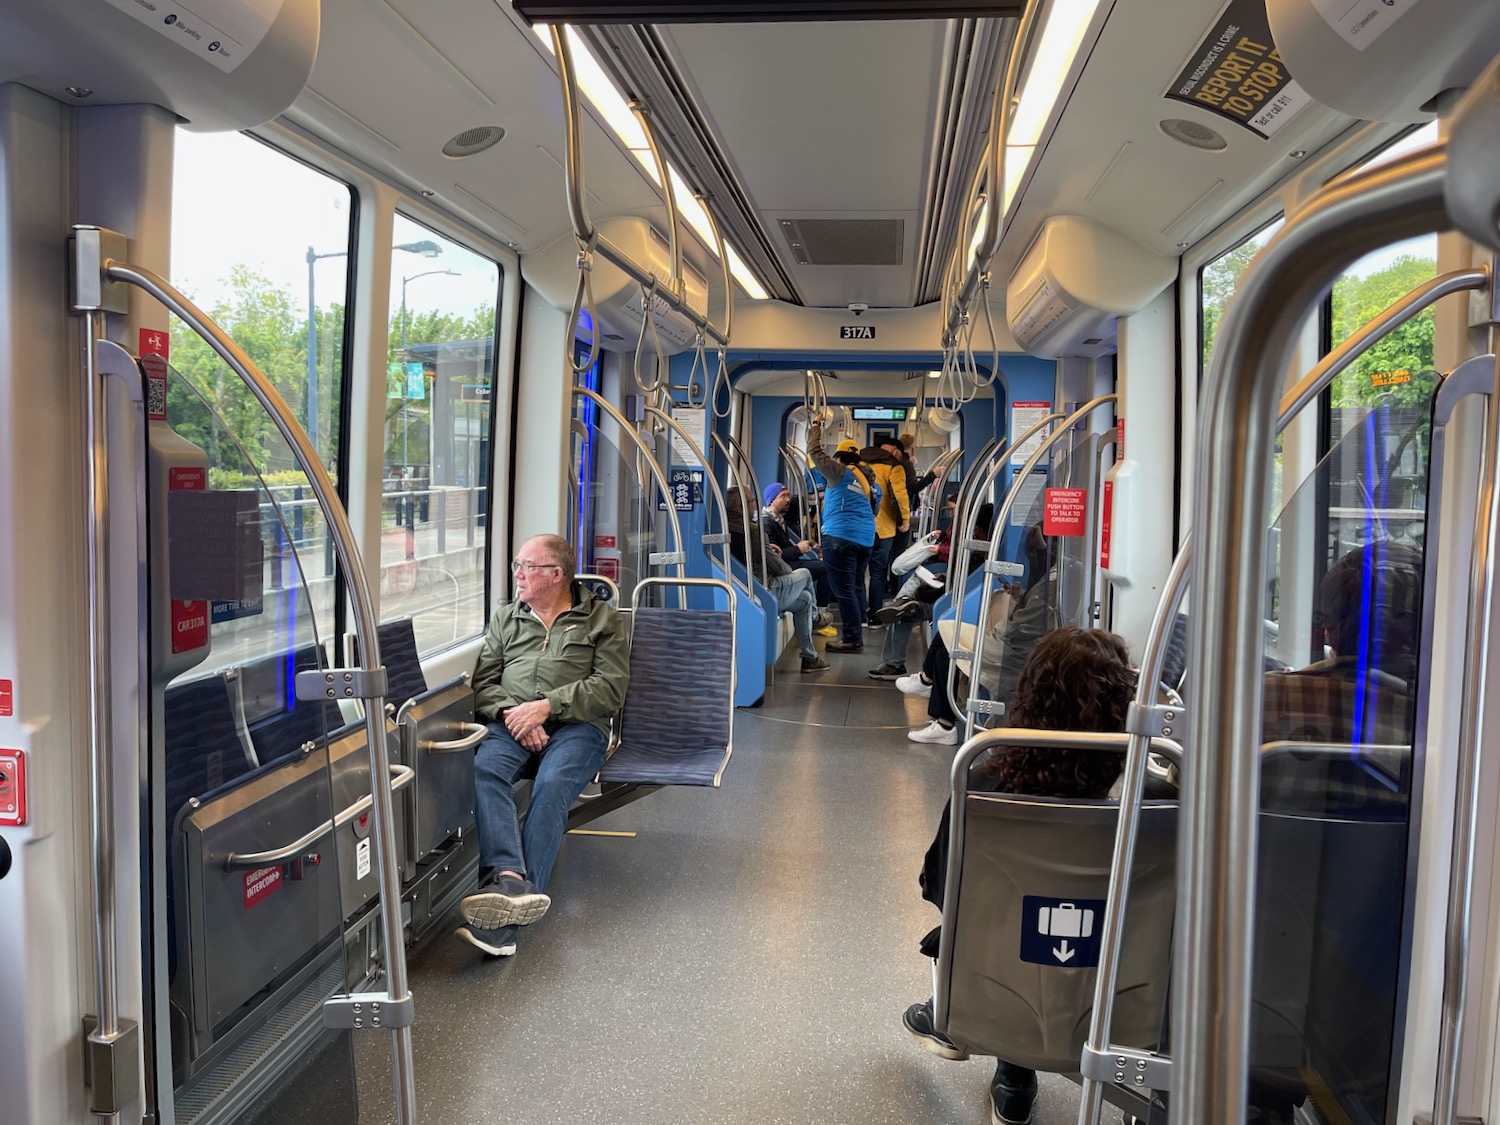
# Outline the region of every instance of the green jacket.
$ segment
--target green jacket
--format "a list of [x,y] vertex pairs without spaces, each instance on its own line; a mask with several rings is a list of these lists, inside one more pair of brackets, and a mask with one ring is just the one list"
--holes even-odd
[[476,694],[476,712],[482,720],[496,723],[507,708],[545,697],[552,709],[549,723],[588,722],[607,732],[609,720],[622,706],[628,681],[628,643],[619,611],[574,582],[573,605],[558,616],[549,632],[523,601],[502,604],[492,618],[472,681]]

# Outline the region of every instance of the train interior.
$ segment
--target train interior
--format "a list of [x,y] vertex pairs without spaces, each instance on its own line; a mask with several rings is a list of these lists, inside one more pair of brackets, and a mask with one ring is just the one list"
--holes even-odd
[[[1367,1125],[1500,1120],[1500,908],[1492,682],[1500,334],[1500,6],[1460,0],[808,0],[192,0],[58,0],[0,9],[0,949],[0,1125],[283,1125],[495,1121]],[[523,544],[544,533],[571,543],[578,587],[614,604],[630,631],[631,672],[604,766],[569,811],[548,914],[499,959],[454,939],[459,903],[477,884],[475,665]],[[1007,720],[1039,640],[1063,626],[1117,633],[1130,652],[1129,716],[1110,730],[1043,730]],[[873,560],[859,586],[816,583],[805,611],[781,606],[762,528],[782,528],[820,570],[841,441],[880,473]],[[983,771],[1015,750],[1101,753],[1120,767],[1106,798],[993,792]]]

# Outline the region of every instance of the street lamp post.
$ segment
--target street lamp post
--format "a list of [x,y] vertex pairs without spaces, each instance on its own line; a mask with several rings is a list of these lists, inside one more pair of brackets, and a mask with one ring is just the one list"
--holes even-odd
[[[307,367],[307,420],[306,429],[313,449],[317,450],[319,433],[318,418],[317,337],[315,287],[315,263],[321,259],[347,256],[348,250],[325,253],[318,253],[309,245],[306,255],[308,270]],[[393,249],[420,254],[426,257],[436,257],[442,252],[441,246],[430,239],[395,245]]]
[[406,297],[407,285],[412,281],[425,277],[439,275],[457,276],[457,272],[451,269],[431,270],[402,278],[400,314],[401,331],[402,371],[402,459],[404,468],[408,467],[408,444],[407,440],[408,428],[407,404],[409,397],[406,370],[406,354],[408,327],[408,313]]

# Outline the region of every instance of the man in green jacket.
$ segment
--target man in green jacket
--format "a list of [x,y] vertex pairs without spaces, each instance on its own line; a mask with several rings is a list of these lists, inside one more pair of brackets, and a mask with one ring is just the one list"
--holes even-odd
[[[491,730],[476,752],[476,813],[480,853],[480,889],[460,903],[465,922],[456,936],[493,956],[511,956],[516,950],[516,928],[538,920],[551,904],[544,891],[564,833],[568,810],[605,759],[609,720],[622,706],[628,680],[628,644],[619,612],[572,580],[577,562],[571,545],[558,535],[539,535],[525,541],[512,565],[517,597],[500,606],[492,618],[473,678],[477,715]],[[537,766],[524,831],[520,829],[512,786],[534,760]]]

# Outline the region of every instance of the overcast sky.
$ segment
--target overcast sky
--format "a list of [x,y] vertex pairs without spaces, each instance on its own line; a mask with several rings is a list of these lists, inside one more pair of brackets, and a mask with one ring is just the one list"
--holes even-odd
[[[306,307],[308,279],[307,252],[310,247],[320,254],[348,251],[351,196],[347,187],[242,134],[205,134],[179,130],[176,137],[171,270],[173,280],[205,309],[227,295],[226,281],[232,266],[242,264],[268,277],[277,287],[291,294],[299,310]],[[430,310],[467,316],[479,303],[494,303],[498,269],[493,263],[397,214],[394,244],[431,240],[442,245],[442,254],[433,258],[401,251],[393,254],[391,310],[399,309],[402,277],[450,269],[458,276],[437,273],[407,282],[407,302],[412,314]],[[319,308],[345,302],[346,257],[334,257],[315,263],[315,296]]]

